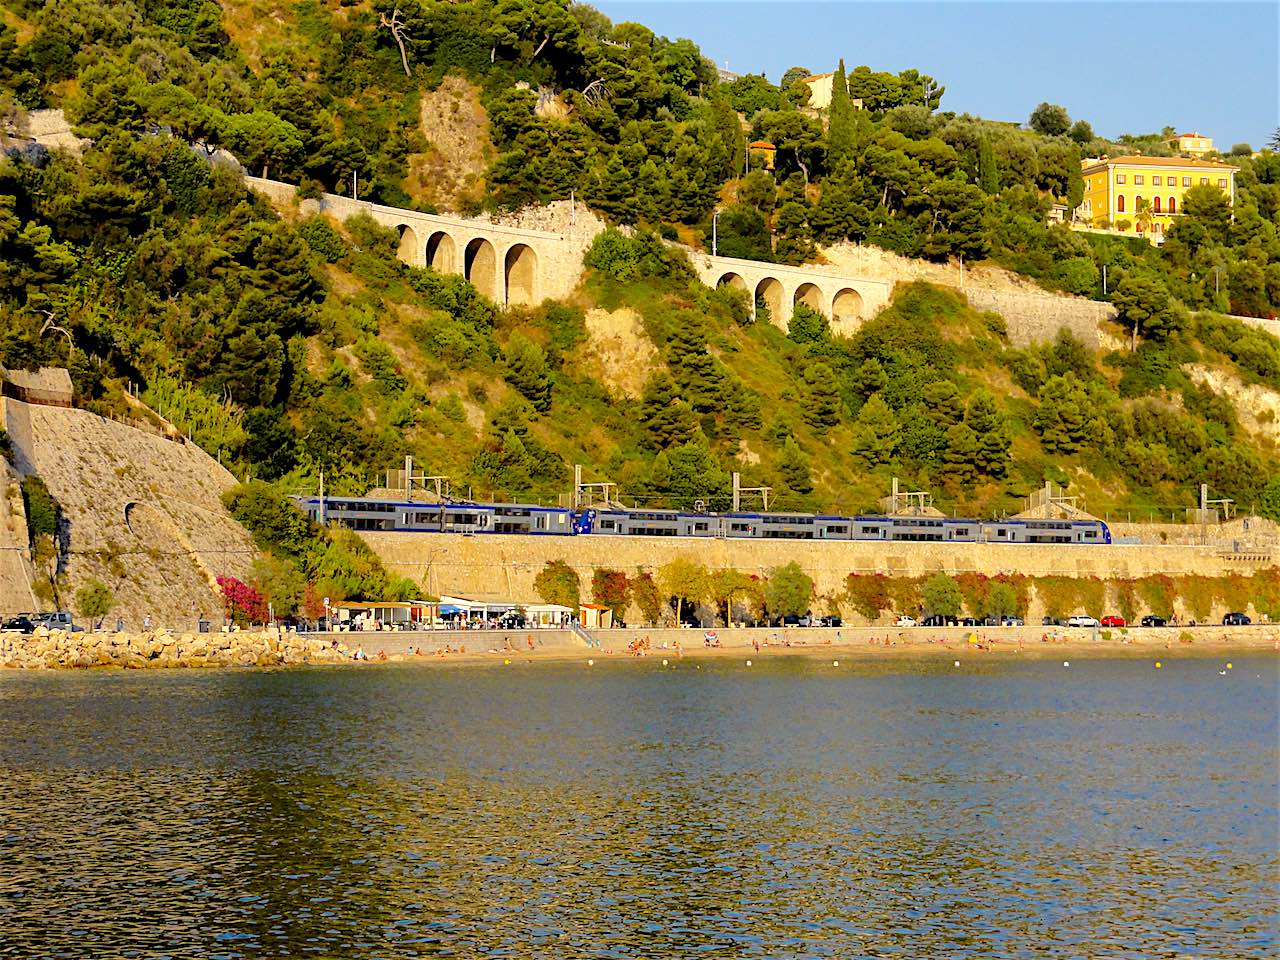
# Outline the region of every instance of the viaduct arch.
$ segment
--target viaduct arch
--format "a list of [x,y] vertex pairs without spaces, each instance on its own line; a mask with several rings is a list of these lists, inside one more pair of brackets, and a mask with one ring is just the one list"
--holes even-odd
[[849,277],[821,267],[797,267],[694,253],[691,258],[696,272],[704,284],[715,287],[729,286],[747,293],[752,305],[753,317],[764,319],[787,331],[794,307],[802,303],[827,317],[835,334],[851,335],[868,319],[889,303],[893,285],[887,281]]
[[[545,299],[566,297],[574,290],[581,276],[583,254],[601,227],[593,217],[582,216],[583,226],[575,229],[576,220],[570,218],[569,229],[562,233],[510,225],[487,220],[433,215],[324,193],[318,201],[303,201],[318,208],[343,220],[361,213],[398,232],[397,257],[412,266],[427,267],[438,273],[462,275],[486,296],[502,306],[533,305]],[[288,185],[247,177],[249,185],[273,197]]]

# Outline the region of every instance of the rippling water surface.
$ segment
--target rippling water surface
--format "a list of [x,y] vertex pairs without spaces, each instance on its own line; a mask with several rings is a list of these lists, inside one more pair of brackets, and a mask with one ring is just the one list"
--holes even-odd
[[776,660],[750,668],[724,661],[663,670],[658,662],[220,672],[0,675],[0,957],[422,957],[1266,957],[1280,952],[1277,906],[1277,660],[1238,660],[1226,677],[1212,660],[1111,661],[950,666],[910,662],[834,668],[827,662]]

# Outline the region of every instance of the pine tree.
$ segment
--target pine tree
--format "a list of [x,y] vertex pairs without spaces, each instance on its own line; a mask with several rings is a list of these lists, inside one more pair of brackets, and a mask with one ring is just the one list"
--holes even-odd
[[802,494],[811,492],[813,488],[809,458],[803,452],[793,438],[789,437],[784,442],[783,450],[778,462],[778,470],[787,486],[792,490]]
[[1072,453],[1082,448],[1089,439],[1091,422],[1093,418],[1093,404],[1086,387],[1071,373],[1050,378],[1039,391],[1039,405],[1033,422],[1047,453]]
[[697,421],[693,411],[680,397],[675,384],[671,377],[664,372],[659,372],[652,377],[646,385],[641,398],[640,419],[655,445],[660,449],[684,442],[692,437],[697,428]]
[[855,119],[855,111],[849,93],[844,62],[842,58],[833,77],[831,98],[829,110],[827,139],[828,143],[828,165],[833,169],[843,161],[852,159],[857,145],[857,135]]
[[895,415],[879,393],[868,399],[859,413],[853,428],[853,451],[873,465],[889,463],[893,458],[897,448],[901,427]]
[[545,412],[551,405],[552,385],[545,355],[541,347],[516,332],[511,338],[505,352],[506,379],[517,391],[523,395],[538,412]]
[[830,367],[822,363],[813,363],[804,370],[802,404],[804,418],[809,425],[821,429],[833,426],[839,421],[840,399],[836,386],[834,373]]
[[975,434],[977,441],[977,455],[975,464],[980,472],[988,476],[999,477],[1005,474],[1010,453],[1011,440],[1004,421],[999,412],[993,398],[984,392],[973,397],[965,414],[964,422]]
[[929,384],[922,391],[923,397],[931,418],[942,427],[948,427],[961,421],[965,413],[964,403],[957,386],[951,380],[940,380]]
[[946,479],[960,486],[972,484],[976,474],[976,464],[979,454],[978,437],[970,427],[963,423],[951,425],[946,434],[947,446],[943,454]]
[[978,185],[986,194],[993,195],[999,191],[999,174],[997,162],[989,137],[983,135],[980,139],[979,146],[978,169]]

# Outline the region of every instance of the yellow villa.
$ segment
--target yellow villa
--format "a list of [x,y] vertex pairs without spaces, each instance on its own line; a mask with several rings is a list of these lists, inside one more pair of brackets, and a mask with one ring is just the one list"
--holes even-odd
[[[1132,235],[1146,235],[1149,228],[1152,241],[1159,241],[1181,209],[1184,192],[1194,186],[1205,184],[1221,189],[1234,205],[1236,167],[1223,163],[1192,159],[1134,156],[1082,160],[1083,200],[1076,212],[1078,221],[1099,227],[1107,226]],[[1139,222],[1140,208],[1150,205],[1151,226]]]
[[1178,134],[1164,142],[1178,150],[1181,154],[1201,157],[1214,151],[1214,143],[1212,138],[1203,136],[1197,132]]

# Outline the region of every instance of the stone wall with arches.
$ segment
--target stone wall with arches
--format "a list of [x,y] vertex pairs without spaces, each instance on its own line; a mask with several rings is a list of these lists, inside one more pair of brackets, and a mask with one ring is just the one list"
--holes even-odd
[[[341,220],[363,213],[399,234],[398,257],[412,266],[427,267],[439,273],[464,275],[483,295],[504,306],[534,305],[545,299],[570,296],[581,278],[583,253],[605,225],[587,210],[565,202],[538,209],[530,218],[539,224],[536,228],[521,224],[522,215],[503,220],[486,217],[466,218],[429,214],[323,193],[319,198],[300,201],[300,213],[325,213]],[[289,185],[246,176],[249,186],[280,202],[296,201],[296,190]]]
[[755,319],[765,319],[782,329],[787,329],[794,306],[802,303],[828,318],[835,334],[851,335],[868,319],[889,303],[893,284],[887,281],[844,276],[821,267],[797,267],[693,253],[691,257],[696,271],[704,284],[715,287],[727,285],[746,293]]

